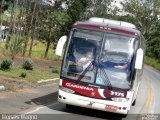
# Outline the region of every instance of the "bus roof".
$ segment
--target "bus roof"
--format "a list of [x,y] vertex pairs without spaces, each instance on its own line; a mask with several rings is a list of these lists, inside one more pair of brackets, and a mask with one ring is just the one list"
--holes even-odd
[[135,25],[127,22],[119,21],[112,20],[101,18],[96,18],[95,20],[92,18],[90,18],[90,19],[86,21],[76,22],[73,27],[76,28],[92,29],[96,30],[100,30],[107,31],[116,32],[124,34],[132,35],[136,36],[140,36],[141,35],[140,31],[136,29]]

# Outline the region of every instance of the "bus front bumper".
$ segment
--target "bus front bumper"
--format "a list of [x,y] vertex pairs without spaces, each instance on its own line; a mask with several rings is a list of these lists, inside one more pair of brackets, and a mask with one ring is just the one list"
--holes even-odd
[[95,99],[87,97],[82,96],[69,93],[65,92],[60,89],[59,88],[58,101],[61,103],[73,105],[82,107],[94,109],[104,111],[116,113],[123,114],[127,114],[130,109],[131,104],[131,100],[130,100],[126,102],[116,102],[107,100]]

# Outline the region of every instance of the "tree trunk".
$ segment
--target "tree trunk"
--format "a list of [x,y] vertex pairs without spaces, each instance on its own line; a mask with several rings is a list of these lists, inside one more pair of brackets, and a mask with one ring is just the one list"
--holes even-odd
[[27,20],[28,14],[30,13],[29,9],[30,10],[31,3],[30,0],[25,0],[24,3],[25,5],[26,3],[26,7],[24,12],[25,20],[25,24],[24,28],[22,32],[22,36],[23,36],[25,41],[23,42],[22,47],[22,56],[25,56],[26,50],[25,48],[27,48],[26,44],[27,46],[27,41],[26,43],[27,39],[27,35],[28,33],[27,32],[29,28],[28,29]]
[[49,48],[51,43],[50,39],[48,39],[46,48],[45,53],[45,54],[44,58],[47,59]]
[[2,27],[2,12],[3,0],[1,0],[0,3],[0,24]]
[[[39,12],[39,8],[36,13],[35,21],[34,24],[35,24],[33,30],[31,37],[31,42],[29,52],[29,57],[31,57],[33,44],[34,42],[34,38],[36,25]],[[40,4],[36,3],[34,4],[38,4],[38,5]],[[38,2],[38,0],[35,1]]]
[[14,29],[16,29],[14,27],[15,23],[14,18],[15,18],[14,14],[15,2],[17,1],[14,0],[12,5],[11,12],[10,23],[9,30],[9,34],[6,41],[5,46],[6,49],[8,50],[10,39],[11,34],[12,36],[13,30]]
[[28,45],[29,38],[33,25],[33,21],[35,13],[35,12],[37,5],[38,0],[35,0],[33,11],[30,23],[27,36],[26,38],[27,38],[25,42],[23,53],[23,56],[25,56],[27,48],[27,43]]
[[51,37],[53,30],[53,21],[52,19],[51,27],[50,27],[48,39],[46,49],[44,58],[46,59],[48,55],[49,48],[51,43]]
[[23,5],[20,9],[20,13],[18,17],[18,21],[17,26],[18,29],[16,31],[16,39],[19,40],[21,31],[21,25],[22,21],[21,17],[23,16]]

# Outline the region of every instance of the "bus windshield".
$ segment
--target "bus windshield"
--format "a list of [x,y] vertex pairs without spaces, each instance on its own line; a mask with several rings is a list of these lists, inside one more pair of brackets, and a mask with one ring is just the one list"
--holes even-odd
[[138,41],[136,38],[122,35],[104,32],[90,30],[76,29],[72,34],[68,49],[67,48],[66,56],[64,59],[64,63],[62,68],[62,72],[61,76],[72,80],[79,81],[91,84],[93,84],[101,86],[111,86],[115,88],[126,89],[130,89],[132,81],[133,67],[132,63],[133,63],[133,54],[136,49],[137,49],[138,45]]

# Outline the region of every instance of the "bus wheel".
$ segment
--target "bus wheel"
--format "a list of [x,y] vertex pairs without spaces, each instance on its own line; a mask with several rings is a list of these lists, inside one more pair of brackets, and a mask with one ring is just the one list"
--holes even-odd
[[68,109],[72,109],[74,107],[72,105],[66,104],[66,108]]
[[135,106],[136,102],[136,98],[132,104],[132,106]]
[[126,118],[128,114],[124,114],[120,116],[123,118]]

